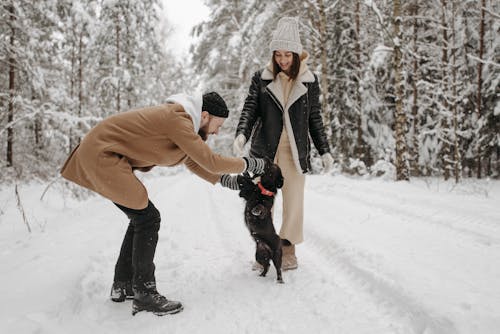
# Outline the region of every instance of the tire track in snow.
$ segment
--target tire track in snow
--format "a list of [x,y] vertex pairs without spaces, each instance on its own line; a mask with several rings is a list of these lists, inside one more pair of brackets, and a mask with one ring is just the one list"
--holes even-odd
[[[251,328],[253,319],[248,317],[244,309],[254,309],[254,293],[251,288],[247,289],[240,285],[242,279],[256,280],[255,284],[263,284],[249,270],[250,262],[242,262],[241,238],[248,237],[242,232],[240,238],[234,238],[236,228],[245,228],[238,222],[229,221],[227,212],[234,203],[228,199],[227,195],[219,192],[224,191],[201,180],[187,179],[172,189],[172,193],[180,194],[182,198],[176,199],[171,204],[175,213],[170,219],[175,221],[168,232],[171,240],[167,241],[169,249],[165,250],[167,261],[163,266],[165,272],[160,268],[157,277],[174,278],[172,284],[177,287],[172,296],[179,296],[185,307],[184,311],[176,318],[181,320],[170,330],[182,332],[196,333],[217,332],[216,324],[221,322],[221,318],[231,313],[232,321],[224,327],[234,328],[230,332],[238,332],[242,323],[248,323],[247,327]],[[182,317],[193,317],[193,312],[205,325],[200,327],[198,322],[182,323]],[[233,310],[235,302],[241,308],[241,312]],[[230,196],[237,196],[236,192],[231,192]],[[267,283],[273,284],[269,276],[269,280]],[[177,235],[180,240],[176,240]]]
[[320,263],[325,263],[332,268],[329,274],[339,286],[354,291],[361,290],[382,309],[381,313],[386,314],[396,322],[390,325],[399,333],[404,334],[408,333],[408,328],[412,333],[441,334],[453,334],[458,332],[448,318],[433,315],[417,302],[404,293],[403,289],[388,281],[375,275],[371,271],[356,264],[345,249],[339,247],[332,238],[325,237],[314,231],[310,231],[308,235],[307,249],[310,253],[309,257],[315,258]]
[[[167,201],[169,201],[169,207],[166,211],[166,223],[160,236],[161,239],[168,239],[164,241],[160,240],[161,248],[167,248],[163,251],[166,258],[171,259],[173,268],[181,268],[186,266],[188,262],[193,261],[198,262],[203,259],[211,261],[217,261],[224,258],[224,248],[225,244],[217,231],[216,216],[213,209],[211,195],[209,187],[213,187],[201,180],[197,181],[195,189],[193,186],[193,180],[189,179],[185,179],[180,182],[175,184],[174,188],[168,190]],[[185,255],[180,259],[172,259],[171,254],[181,253]],[[184,197],[185,194],[189,194],[189,198]],[[180,194],[181,196],[171,195],[173,194]],[[184,244],[186,240],[189,244]]]
[[[315,189],[322,193],[331,193],[333,188],[334,192],[341,193],[344,191],[371,199],[378,198],[390,199],[399,203],[413,203],[415,207],[421,208],[428,207],[430,204],[442,210],[444,209],[448,212],[454,212],[458,209],[461,211],[459,216],[465,216],[473,218],[473,222],[481,226],[486,226],[495,230],[500,231],[500,211],[492,212],[485,211],[475,205],[473,206],[462,206],[450,205],[448,200],[442,200],[442,196],[450,195],[458,199],[477,201],[477,204],[483,204],[483,200],[486,201],[491,200],[486,196],[482,195],[478,198],[470,195],[462,196],[450,190],[441,193],[433,191],[430,187],[424,188],[420,188],[415,184],[415,192],[406,193],[401,191],[397,183],[379,182],[376,180],[367,181],[363,180],[349,180],[347,184],[341,179],[332,183],[323,183]],[[484,205],[485,210],[492,206]]]
[[[451,231],[460,237],[465,237],[474,241],[482,246],[500,245],[500,237],[488,235],[472,230],[468,228],[458,227],[453,223],[449,223],[438,218],[442,210],[437,211],[436,215],[428,216],[422,209],[427,203],[420,206],[412,204],[409,200],[397,196],[392,197],[391,200],[398,202],[393,205],[387,205],[387,193],[378,191],[379,196],[374,196],[367,197],[362,190],[355,192],[347,191],[337,195],[337,193],[320,186],[313,191],[327,198],[337,198],[341,201],[349,201],[370,208],[380,210],[390,215],[398,215],[402,217],[411,219],[420,223],[424,223],[432,225],[439,228],[444,228]],[[476,225],[480,225],[484,223],[478,223],[478,218],[463,214],[454,210],[446,211],[446,218],[458,223],[468,223],[472,222]],[[489,227],[497,228],[498,226],[494,224],[488,224]],[[483,221],[492,221],[491,217],[489,219]]]
[[[234,266],[227,275],[233,275],[235,280],[241,280],[243,276],[245,285],[240,287],[234,296],[240,299],[253,299],[257,296],[261,295],[255,304],[242,303],[253,314],[260,314],[258,323],[253,323],[251,333],[260,332],[259,328],[274,328],[275,333],[284,333],[297,332],[308,332],[308,324],[321,323],[323,329],[318,333],[346,332],[373,333],[374,328],[377,333],[389,333],[389,327],[378,324],[380,313],[371,307],[366,307],[362,304],[352,304],[352,297],[336,285],[331,285],[332,279],[325,272],[314,267],[304,267],[298,272],[291,271],[283,273],[285,285],[275,284],[275,268],[271,265],[270,270],[265,278],[259,277],[257,272],[250,270],[250,266],[253,261],[254,251],[254,244],[245,226],[243,217],[244,203],[236,191],[214,189],[210,197],[212,211],[209,215],[214,221],[217,232],[226,242],[226,248],[229,254],[234,254]],[[281,316],[289,322],[287,310],[297,313],[297,324],[287,327],[286,325],[276,326],[276,321]],[[243,322],[248,322],[247,315],[238,313],[232,315]],[[321,282],[321,289],[312,289],[311,282]],[[366,316],[365,309],[370,309],[370,316]],[[290,296],[295,296],[293,304],[290,303]],[[230,286],[234,284],[228,281],[224,284]],[[353,328],[346,331],[346,326]],[[332,299],[325,298],[328,294]],[[304,295],[305,290],[309,292]]]

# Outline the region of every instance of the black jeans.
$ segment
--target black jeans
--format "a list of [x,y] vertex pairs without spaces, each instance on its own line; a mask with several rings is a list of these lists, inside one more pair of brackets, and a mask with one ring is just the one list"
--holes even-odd
[[115,203],[114,204],[126,214],[130,221],[129,225],[122,243],[120,253],[115,268],[115,274],[114,281],[132,281],[134,290],[143,291],[149,291],[155,288],[155,266],[153,261],[157,244],[161,218],[160,214],[151,201],[148,201],[148,205],[145,209],[137,210],[125,207]]

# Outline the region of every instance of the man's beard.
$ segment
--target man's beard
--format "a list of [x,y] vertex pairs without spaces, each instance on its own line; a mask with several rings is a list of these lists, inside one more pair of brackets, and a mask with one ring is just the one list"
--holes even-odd
[[200,128],[198,132],[199,136],[201,137],[203,141],[206,141],[208,138],[208,134],[206,130],[206,128]]

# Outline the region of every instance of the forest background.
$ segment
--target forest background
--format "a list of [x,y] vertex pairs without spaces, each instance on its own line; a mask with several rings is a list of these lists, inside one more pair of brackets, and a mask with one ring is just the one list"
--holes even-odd
[[[412,177],[435,176],[450,179],[500,177],[500,2],[491,0],[460,1],[456,0],[342,0],[240,1],[214,0],[204,1],[210,13],[208,18],[193,29],[193,43],[187,56],[181,59],[172,52],[177,47],[168,43],[172,27],[163,15],[162,1],[102,0],[75,1],[65,0],[14,1],[3,0],[0,9],[0,182],[7,183],[34,179],[44,181],[56,179],[62,163],[85,134],[100,120],[113,114],[136,108],[164,103],[169,95],[180,92],[217,91],[225,98],[232,112],[220,136],[211,140],[211,145],[220,153],[229,154],[237,122],[253,73],[267,64],[271,57],[268,47],[273,30],[281,16],[296,16],[300,18],[301,37],[304,47],[310,54],[310,67],[319,77],[322,96],[323,117],[338,172],[356,175],[379,175],[392,169],[396,180],[407,180]],[[320,170],[320,164],[315,164],[315,173]]]

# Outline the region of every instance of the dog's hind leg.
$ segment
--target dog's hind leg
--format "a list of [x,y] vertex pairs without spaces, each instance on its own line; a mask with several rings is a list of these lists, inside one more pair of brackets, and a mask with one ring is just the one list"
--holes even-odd
[[268,271],[270,266],[269,263],[265,263],[267,264],[263,265],[263,269],[260,275],[261,277],[265,277]]
[[284,283],[282,276],[282,268],[281,270],[282,262],[282,252],[281,241],[280,238],[273,254],[272,260],[277,272],[277,282],[280,283]]
[[284,283],[282,276],[281,263],[281,248],[277,253],[279,253],[279,255],[277,254],[273,257],[273,263],[276,269],[277,277],[277,282],[280,283]]
[[258,238],[255,238],[256,244],[256,250],[255,257],[257,262],[262,265],[263,269],[260,275],[262,277],[266,276],[270,266],[270,262],[272,253],[271,249],[265,242]]

